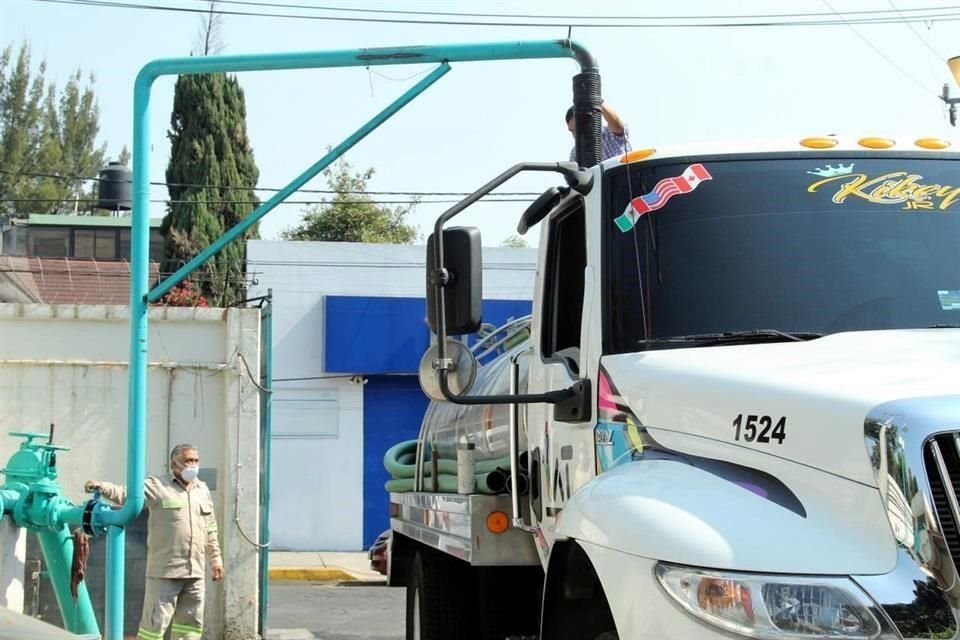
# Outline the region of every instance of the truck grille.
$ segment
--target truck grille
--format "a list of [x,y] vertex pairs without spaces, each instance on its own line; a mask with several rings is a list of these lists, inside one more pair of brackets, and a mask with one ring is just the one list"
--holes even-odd
[[925,470],[929,480],[931,497],[945,542],[956,568],[960,571],[960,433],[948,433],[935,436],[928,441],[923,452]]

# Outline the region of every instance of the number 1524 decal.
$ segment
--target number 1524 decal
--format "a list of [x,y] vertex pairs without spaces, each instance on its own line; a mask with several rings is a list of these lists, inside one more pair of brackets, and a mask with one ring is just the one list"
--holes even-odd
[[782,444],[786,436],[786,417],[780,417],[774,424],[774,419],[769,416],[747,415],[740,414],[732,421],[735,428],[735,440],[768,444],[773,440],[777,444]]

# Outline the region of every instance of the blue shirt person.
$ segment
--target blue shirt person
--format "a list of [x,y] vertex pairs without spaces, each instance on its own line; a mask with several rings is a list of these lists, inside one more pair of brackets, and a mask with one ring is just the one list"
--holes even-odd
[[[626,153],[629,149],[629,130],[626,124],[616,112],[606,103],[601,103],[601,114],[606,122],[601,131],[602,154],[601,161]],[[568,130],[575,136],[575,125],[574,110],[571,106],[566,113],[566,121]],[[571,162],[576,160],[576,146],[571,149],[569,158]]]

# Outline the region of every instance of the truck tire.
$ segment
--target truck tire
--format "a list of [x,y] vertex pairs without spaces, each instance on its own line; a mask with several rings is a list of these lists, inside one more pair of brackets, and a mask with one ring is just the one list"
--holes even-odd
[[437,551],[423,550],[415,554],[406,592],[406,640],[472,640],[473,629],[466,605],[470,596],[467,566],[455,559],[447,557]]

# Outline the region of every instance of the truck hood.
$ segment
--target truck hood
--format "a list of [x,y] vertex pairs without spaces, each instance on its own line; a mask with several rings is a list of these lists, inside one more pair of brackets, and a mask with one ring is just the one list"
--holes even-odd
[[[792,461],[866,484],[877,485],[864,442],[864,420],[873,407],[899,399],[946,396],[957,403],[955,424],[943,426],[960,430],[960,328],[839,333],[805,342],[686,348],[606,356],[600,360],[619,405],[629,407],[639,422],[662,445],[679,450],[691,435],[737,446]],[[782,438],[771,436],[782,419]]]

